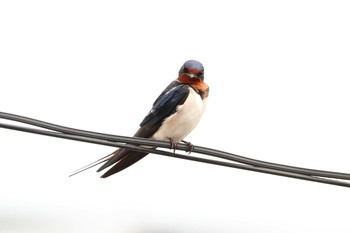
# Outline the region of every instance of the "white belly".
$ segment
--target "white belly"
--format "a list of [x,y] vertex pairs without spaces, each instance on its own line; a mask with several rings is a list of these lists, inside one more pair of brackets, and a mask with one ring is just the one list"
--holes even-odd
[[189,95],[183,105],[178,106],[177,111],[172,115],[165,120],[159,129],[152,137],[153,138],[159,140],[167,140],[171,137],[175,142],[179,142],[185,138],[196,126],[205,110],[206,104],[206,97],[203,101],[201,98],[193,89],[189,87],[190,91]]

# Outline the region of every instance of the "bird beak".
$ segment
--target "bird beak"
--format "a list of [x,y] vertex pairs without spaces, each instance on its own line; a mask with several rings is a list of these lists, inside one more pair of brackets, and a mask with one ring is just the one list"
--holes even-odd
[[196,74],[188,73],[188,75],[192,78],[198,78],[198,76],[194,75]]

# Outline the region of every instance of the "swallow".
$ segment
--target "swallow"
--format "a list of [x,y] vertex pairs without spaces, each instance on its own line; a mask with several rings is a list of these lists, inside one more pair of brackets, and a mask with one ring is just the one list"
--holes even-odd
[[[207,98],[209,93],[209,87],[204,81],[204,68],[202,64],[195,60],[187,60],[179,70],[177,79],[171,82],[155,101],[152,108],[140,124],[140,127],[133,137],[151,138],[158,140],[169,140],[174,149],[177,143],[181,142],[196,126],[204,112],[206,107]],[[149,153],[137,152],[121,148],[108,155],[105,163],[96,171],[99,172],[111,166],[113,166],[100,177],[106,178],[125,169],[145,157]],[[193,144],[188,143],[190,147]]]

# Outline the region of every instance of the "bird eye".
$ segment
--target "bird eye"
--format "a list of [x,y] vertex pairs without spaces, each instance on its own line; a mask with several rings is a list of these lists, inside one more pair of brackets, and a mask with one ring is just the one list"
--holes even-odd
[[184,73],[188,73],[188,68],[184,67],[183,70]]
[[197,76],[199,77],[203,76],[203,72],[198,72]]

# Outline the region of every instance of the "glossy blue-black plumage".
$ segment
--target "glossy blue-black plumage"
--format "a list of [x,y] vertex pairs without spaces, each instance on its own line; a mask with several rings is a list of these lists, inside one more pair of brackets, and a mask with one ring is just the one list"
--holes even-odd
[[177,106],[182,105],[185,101],[189,94],[189,86],[187,85],[181,84],[177,81],[173,81],[161,94],[156,100],[153,105],[152,109],[149,113],[140,124],[141,127],[145,127],[149,130],[152,135],[158,130],[164,120],[168,117],[176,112]]
[[[160,127],[165,119],[176,112],[178,106],[183,104],[187,98],[189,94],[189,90],[190,86],[183,84],[176,80],[171,83],[168,86],[160,95],[155,101],[151,110],[141,123],[139,129],[134,136],[137,137],[151,137]],[[97,170],[98,172],[118,162],[117,166],[114,166],[105,173],[102,177],[107,177],[122,170],[136,162],[148,154],[134,151],[129,151],[125,149],[120,149],[115,152],[113,157]]]

